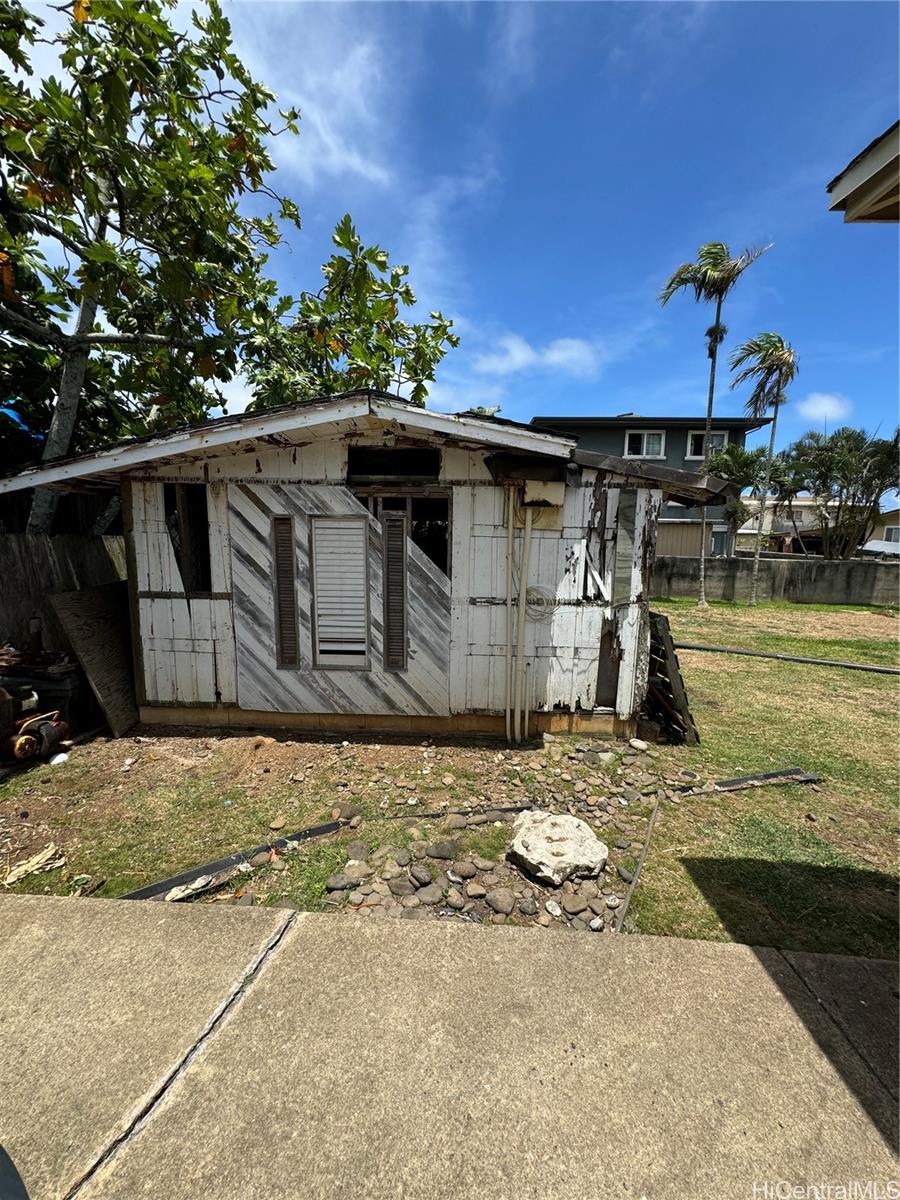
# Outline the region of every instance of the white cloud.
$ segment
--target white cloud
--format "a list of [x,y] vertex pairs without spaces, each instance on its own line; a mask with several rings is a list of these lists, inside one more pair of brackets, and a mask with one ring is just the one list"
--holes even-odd
[[836,393],[813,392],[797,404],[797,410],[801,415],[812,421],[833,424],[844,420],[849,417],[852,411],[852,403],[845,397]]
[[527,370],[552,369],[578,377],[589,377],[597,373],[598,361],[595,349],[587,340],[576,338],[563,338],[554,340],[541,347],[534,346],[521,336],[513,334],[500,337],[497,341],[497,349],[480,354],[475,359],[475,369],[483,374],[504,376]]
[[449,412],[458,412],[474,407],[487,407],[502,406],[507,394],[505,387],[499,384],[487,383],[483,381],[452,377],[444,381],[438,381],[428,385],[427,407],[438,411]]
[[261,79],[276,92],[279,108],[298,107],[301,115],[299,139],[286,135],[278,138],[274,156],[280,167],[309,188],[321,181],[354,177],[383,188],[394,179],[385,132],[394,126],[389,111],[398,89],[384,69],[390,59],[380,31],[360,14],[350,23],[342,5],[292,4],[286,5],[242,4],[228,6],[227,13],[232,22],[235,50],[255,78]]
[[485,375],[504,376],[526,371],[554,371],[576,378],[596,378],[608,364],[627,358],[639,344],[645,344],[656,319],[652,318],[639,322],[631,329],[589,339],[581,337],[562,337],[537,346],[518,334],[507,334],[494,339],[490,349],[475,355],[474,370]]
[[489,41],[487,59],[488,63],[485,72],[488,88],[497,98],[502,99],[526,86],[532,81],[535,71],[535,45],[537,6],[533,3],[521,1],[499,4],[495,10],[495,21]]
[[464,323],[459,314],[468,299],[468,282],[459,248],[454,239],[455,226],[461,215],[470,211],[470,207],[499,177],[492,160],[486,159],[480,166],[466,173],[455,175],[448,174],[433,178],[421,191],[410,190],[407,199],[407,219],[397,239],[391,244],[392,260],[410,265],[410,281],[422,312],[438,309],[453,317],[459,329]]

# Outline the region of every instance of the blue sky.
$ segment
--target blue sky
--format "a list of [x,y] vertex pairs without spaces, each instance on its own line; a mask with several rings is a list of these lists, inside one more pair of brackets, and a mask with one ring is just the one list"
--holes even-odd
[[[890,3],[615,3],[303,4],[226,2],[238,50],[257,75],[302,110],[301,138],[276,142],[277,185],[300,203],[304,226],[272,265],[285,291],[318,286],[317,268],[330,252],[330,230],[344,211],[351,212],[362,235],[408,264],[423,309],[439,308],[456,319],[463,341],[442,363],[430,404],[453,411],[474,404],[501,404],[504,416],[526,420],[536,413],[702,414],[708,374],[703,335],[712,315],[686,296],[661,309],[654,297],[668,274],[706,240],[724,240],[734,248],[774,241],[774,248],[745,275],[727,306],[728,348],[761,330],[776,329],[794,343],[802,369],[782,418],[782,445],[811,427],[850,422],[889,432],[897,418],[898,227],[847,226],[827,209],[826,183],[898,114],[898,9]],[[742,397],[721,387],[716,411],[739,412]]]

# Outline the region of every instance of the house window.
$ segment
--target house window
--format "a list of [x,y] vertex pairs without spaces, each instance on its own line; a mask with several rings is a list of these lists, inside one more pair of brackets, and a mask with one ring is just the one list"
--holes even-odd
[[886,527],[885,530],[884,540],[893,543],[900,542],[900,526],[895,526],[893,527]]
[[211,589],[211,570],[206,485],[201,483],[180,484],[163,484],[165,521],[181,576],[185,595],[208,593]]
[[728,555],[728,542],[729,534],[727,528],[714,527],[712,532],[711,545],[711,557],[723,557]]
[[[686,459],[704,459],[704,430],[688,432]],[[714,431],[709,434],[709,445],[710,451],[723,448],[727,441],[727,433],[723,431]]]
[[294,525],[292,517],[278,516],[272,518],[271,530],[275,608],[276,661],[279,668],[296,668],[299,664],[299,645],[296,585],[296,559]]
[[311,519],[311,550],[313,613],[313,643],[315,664],[319,667],[367,669],[368,665],[369,634],[367,526],[368,517],[315,517]]
[[405,490],[406,494],[385,494],[383,489],[361,486],[353,489],[356,497],[379,523],[383,523],[384,514],[390,511],[405,512],[407,522],[407,535],[414,545],[424,553],[443,574],[449,576],[450,560],[450,504],[448,495],[429,489],[426,496],[412,488]]
[[383,536],[383,590],[384,668],[389,671],[404,671],[407,666],[407,517],[405,511],[385,511],[382,518]]
[[627,431],[625,438],[625,457],[632,458],[654,458],[659,459],[665,457],[665,433],[661,430],[641,430],[637,431]]

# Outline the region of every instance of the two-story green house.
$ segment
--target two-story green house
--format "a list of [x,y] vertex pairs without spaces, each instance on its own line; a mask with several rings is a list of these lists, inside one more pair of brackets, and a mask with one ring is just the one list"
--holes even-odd
[[[581,449],[618,456],[664,462],[668,467],[698,472],[704,459],[704,417],[648,417],[624,413],[616,416],[535,416],[531,424],[577,439]],[[669,502],[661,511],[656,554],[695,557],[700,553],[701,510]],[[768,424],[769,420],[728,416],[713,418],[711,437],[713,448],[732,442],[743,446],[747,434]],[[723,507],[707,508],[709,542],[706,552],[714,557],[733,554],[732,535]]]

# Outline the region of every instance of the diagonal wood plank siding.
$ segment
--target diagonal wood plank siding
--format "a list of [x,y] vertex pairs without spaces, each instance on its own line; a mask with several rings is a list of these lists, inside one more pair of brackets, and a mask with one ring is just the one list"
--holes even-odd
[[[264,711],[420,715],[447,715],[449,708],[450,586],[448,578],[408,539],[409,658],[406,672],[385,672],[382,591],[382,536],[380,527],[345,486],[298,483],[270,484],[228,484],[228,498],[238,679],[238,703],[243,709]],[[370,625],[370,670],[313,668],[310,607],[309,518],[313,516],[367,516],[368,526]],[[277,665],[270,528],[273,515],[294,517],[299,627],[299,668],[279,669]]]

